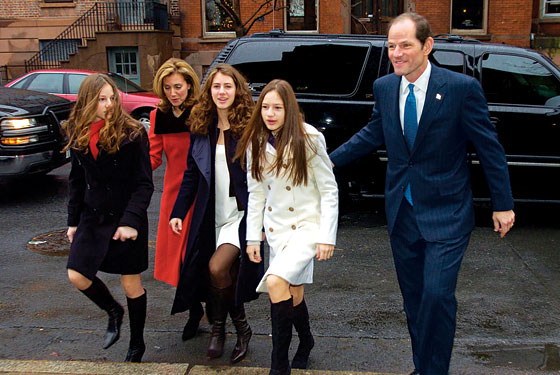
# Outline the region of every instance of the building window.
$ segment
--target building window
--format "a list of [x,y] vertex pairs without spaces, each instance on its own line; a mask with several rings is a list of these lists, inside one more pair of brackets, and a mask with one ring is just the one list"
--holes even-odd
[[554,0],[543,0],[543,16],[560,16],[560,1]]
[[43,0],[44,3],[71,3],[75,0]]
[[226,7],[233,11],[233,0],[202,0],[203,20],[204,36],[209,37],[235,37],[234,21],[228,14],[225,8]]
[[465,34],[481,34],[486,33],[487,23],[487,0],[451,0],[451,29],[452,33]]
[[318,10],[318,0],[287,0],[285,13],[286,23],[286,31],[318,31],[318,24],[317,20]]

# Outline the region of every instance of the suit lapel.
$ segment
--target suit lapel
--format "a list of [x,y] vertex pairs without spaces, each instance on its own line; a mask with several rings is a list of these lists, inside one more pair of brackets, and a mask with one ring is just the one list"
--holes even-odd
[[429,81],[422,114],[420,119],[418,132],[414,144],[413,149],[411,154],[413,154],[422,142],[429,128],[433,123],[433,121],[436,117],[446,98],[446,84],[440,69],[433,65]]
[[404,136],[400,119],[399,107],[400,91],[401,76],[393,75],[394,79],[389,82],[387,91],[388,95],[388,101],[392,114],[392,123],[390,128],[391,132],[394,132],[394,136],[389,138],[396,140],[398,146],[402,152],[409,153]]

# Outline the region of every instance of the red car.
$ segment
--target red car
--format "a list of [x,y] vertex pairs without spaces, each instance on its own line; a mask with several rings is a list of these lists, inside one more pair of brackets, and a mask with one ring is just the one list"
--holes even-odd
[[[87,75],[95,73],[95,71],[67,69],[69,70],[38,70],[27,73],[18,78],[13,80],[4,86],[9,87],[31,90],[48,93],[63,97],[72,101],[76,100],[79,87]],[[141,122],[148,130],[149,126],[149,114],[157,105],[160,99],[152,92],[143,89],[131,81],[117,74],[103,72],[111,77],[115,82],[118,88],[124,110]]]

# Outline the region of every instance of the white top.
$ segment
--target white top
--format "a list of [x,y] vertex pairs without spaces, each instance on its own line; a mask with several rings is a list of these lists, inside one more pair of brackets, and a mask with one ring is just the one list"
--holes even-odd
[[226,159],[225,145],[221,144],[216,144],[215,171],[215,215],[216,237],[216,248],[225,243],[230,243],[240,248],[239,233],[238,233],[240,221],[243,219],[244,211],[238,211],[236,198],[229,196],[230,177]]
[[[425,70],[417,80],[413,82],[414,86],[414,93],[416,101],[417,117],[417,123],[420,124],[420,120],[422,113],[428,86],[429,81],[431,73],[431,65],[429,61]],[[408,85],[411,83],[402,75],[399,93],[399,113],[401,126],[404,134],[404,111],[405,107],[406,99],[409,93]]]

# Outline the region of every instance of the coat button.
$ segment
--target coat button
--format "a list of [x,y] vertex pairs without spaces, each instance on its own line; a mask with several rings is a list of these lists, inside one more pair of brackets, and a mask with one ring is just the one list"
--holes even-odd
[[268,190],[271,190],[271,186],[269,185],[267,185]]
[[290,186],[286,186],[286,190],[289,191],[291,190],[291,187]]
[[271,232],[273,232],[274,231],[272,227],[270,227],[269,230]]
[[292,230],[295,230],[296,228],[295,224],[294,226],[293,224],[291,227]]
[[287,169],[288,168],[288,164],[283,164],[283,168]]
[[268,208],[268,211],[272,211],[272,207],[270,205]]
[[294,210],[294,208],[293,207],[289,207],[289,211],[293,212]]

